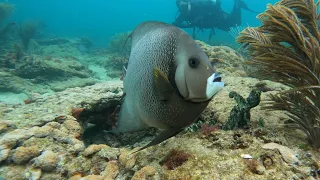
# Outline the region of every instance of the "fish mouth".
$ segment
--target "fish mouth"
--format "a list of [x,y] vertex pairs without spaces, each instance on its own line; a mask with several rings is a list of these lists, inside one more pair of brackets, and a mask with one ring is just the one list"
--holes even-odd
[[[220,75],[221,74],[215,73],[214,72],[212,79],[214,80],[211,82],[221,82],[222,78]],[[210,78],[209,76],[208,81],[210,81],[209,77]]]
[[210,99],[224,87],[224,82],[222,82],[222,79],[220,75],[221,74],[215,73],[213,74],[207,79],[206,96],[209,100]]

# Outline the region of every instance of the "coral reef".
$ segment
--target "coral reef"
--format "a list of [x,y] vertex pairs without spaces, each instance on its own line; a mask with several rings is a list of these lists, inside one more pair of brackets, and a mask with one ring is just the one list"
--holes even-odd
[[255,74],[260,78],[269,79],[290,86],[291,90],[271,95],[269,100],[264,107],[270,110],[277,110],[286,111],[293,123],[288,123],[288,125],[296,127],[303,131],[307,136],[308,140],[313,147],[320,148],[320,80],[319,82],[320,73],[319,56],[320,43],[319,18],[320,16],[318,7],[320,3],[313,0],[282,0],[274,5],[269,4],[266,11],[258,16],[262,24],[259,28],[246,28],[236,40],[244,45],[252,59],[251,63],[255,69]]
[[235,99],[237,103],[237,106],[236,106],[232,109],[229,117],[227,122],[226,123],[223,128],[225,130],[232,130],[238,128],[247,128],[249,127],[251,122],[250,119],[251,115],[250,114],[250,110],[255,107],[259,105],[261,92],[256,90],[252,90],[249,95],[247,99],[245,99],[240,95],[237,93],[233,91],[229,93],[229,97]]
[[[123,64],[127,63],[130,50],[130,40],[125,44],[129,33],[119,33],[111,39],[108,49],[93,49],[93,43],[87,38],[68,39],[57,37],[42,39],[33,39],[35,32],[41,24],[36,25],[31,23],[17,27],[24,46],[18,44],[16,39],[5,45],[0,43],[0,96],[0,179],[113,179],[117,180],[128,179],[276,179],[299,179],[316,178],[319,170],[319,153],[315,151],[302,139],[303,135],[300,131],[289,131],[279,124],[290,117],[281,111],[271,113],[260,106],[253,108],[260,100],[265,101],[278,92],[290,90],[291,85],[271,82],[267,80],[262,81],[251,77],[245,77],[247,69],[243,62],[247,62],[241,55],[229,47],[221,46],[210,46],[198,40],[199,45],[204,49],[217,71],[222,73],[226,86],[210,103],[201,116],[199,121],[178,135],[160,144],[136,153],[132,153],[149,142],[159,131],[152,129],[134,133],[110,133],[111,128],[115,125],[115,112],[121,100],[123,86],[121,81],[104,81],[120,77]],[[233,127],[244,126],[250,122],[250,129],[240,129],[229,131],[222,131],[222,123]],[[5,37],[14,24],[9,24],[3,31]],[[16,105],[12,96],[21,98]],[[234,113],[237,109],[241,111],[230,116],[230,111]],[[251,95],[245,101],[245,97],[252,91]],[[265,93],[260,95],[255,89]],[[312,78],[306,78],[307,82]],[[10,97],[6,101],[4,97]]]
[[[72,88],[49,95],[34,94],[31,103],[21,105],[9,106],[5,104],[0,104],[0,122],[4,122],[0,128],[0,158],[1,162],[0,173],[3,179],[21,179],[25,178],[44,179],[88,179],[92,178],[101,179],[173,179],[275,179],[305,178],[310,177],[310,168],[315,169],[314,164],[320,159],[315,152],[297,147],[297,143],[303,144],[303,141],[295,137],[296,132],[284,131],[273,125],[279,123],[279,118],[288,118],[282,113],[276,113],[272,116],[258,107],[251,110],[251,121],[255,122],[262,117],[267,117],[265,127],[261,130],[252,130],[224,131],[216,130],[205,138],[195,133],[187,131],[176,136],[161,144],[149,148],[136,154],[132,154],[136,149],[149,142],[155,133],[134,134],[116,135],[105,132],[94,131],[89,135],[89,140],[84,138],[85,129],[90,127],[89,121],[85,126],[81,125],[87,118],[93,120],[105,117],[102,111],[109,111],[105,108],[109,104],[111,108],[114,101],[122,97],[122,81],[110,81],[81,88]],[[270,90],[261,96],[263,101],[267,98],[266,94],[280,91],[283,87],[275,83],[260,81],[251,78],[228,77],[224,80],[228,85],[210,104],[202,118],[205,123],[215,119],[224,123],[227,119],[223,112],[228,115],[236,103],[229,98],[229,91],[236,91],[242,95],[248,94],[255,85],[263,83]],[[281,152],[277,149],[263,149],[264,145],[271,142],[276,142],[292,150]],[[299,166],[293,166],[282,158],[289,156],[293,152],[298,154]],[[259,164],[251,163],[250,168],[241,155],[249,153]],[[78,120],[71,115],[74,108],[83,108],[90,112],[86,115],[85,111],[79,112]],[[32,154],[22,153],[18,156],[15,155],[18,149],[33,148]],[[16,163],[13,157],[24,159]],[[244,87],[239,91],[239,85]],[[172,149],[178,153],[171,153]],[[92,112],[102,112],[96,114]],[[212,114],[211,112],[221,112]]]

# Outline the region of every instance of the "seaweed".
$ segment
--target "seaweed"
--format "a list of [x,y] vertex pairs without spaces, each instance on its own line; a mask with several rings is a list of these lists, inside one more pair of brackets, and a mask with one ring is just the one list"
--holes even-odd
[[250,109],[259,105],[261,92],[258,90],[252,90],[249,95],[247,99],[244,99],[242,96],[237,93],[233,91],[229,93],[229,97],[235,99],[237,103],[237,105],[232,109],[229,117],[227,123],[223,126],[223,130],[233,130],[237,128],[247,128],[249,127],[251,123],[250,118],[251,117],[250,113]]
[[163,160],[158,163],[163,166],[167,169],[169,170],[173,170],[182,165],[190,159],[193,156],[189,154],[188,153],[181,150],[172,149],[169,153]]
[[300,129],[305,132],[308,138],[308,142],[315,148],[320,148],[320,78],[320,63],[319,59],[320,55],[320,42],[319,23],[320,17],[318,7],[320,3],[313,0],[282,0],[274,5],[268,4],[266,11],[256,17],[262,22],[261,26],[255,28],[249,27],[242,31],[240,36],[237,38],[237,42],[242,44],[249,54],[251,58],[247,64],[255,69],[255,76],[262,79],[267,79],[285,84],[291,88],[290,90],[277,93],[269,96],[269,100],[264,103],[263,108],[270,110],[278,110],[285,111],[293,122],[292,126]]

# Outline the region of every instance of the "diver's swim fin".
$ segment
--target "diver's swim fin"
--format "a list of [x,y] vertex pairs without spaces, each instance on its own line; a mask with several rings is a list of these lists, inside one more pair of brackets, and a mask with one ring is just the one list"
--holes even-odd
[[259,12],[254,11],[248,7],[246,3],[242,0],[235,0],[238,1],[239,5],[241,8],[253,13],[257,13],[258,15]]
[[135,153],[145,149],[151,146],[153,146],[158,144],[176,135],[182,131],[184,129],[182,128],[172,128],[167,130],[166,130],[160,133],[155,139],[150,142],[150,143],[134,152],[132,153]]

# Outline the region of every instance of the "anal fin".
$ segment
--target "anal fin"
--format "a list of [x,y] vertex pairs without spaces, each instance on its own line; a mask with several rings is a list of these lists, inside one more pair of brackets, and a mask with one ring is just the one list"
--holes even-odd
[[132,153],[135,153],[145,149],[151,146],[157,145],[158,144],[176,135],[182,131],[184,129],[182,128],[173,128],[165,130],[164,131],[160,133],[157,137],[145,146],[141,148],[134,152]]

